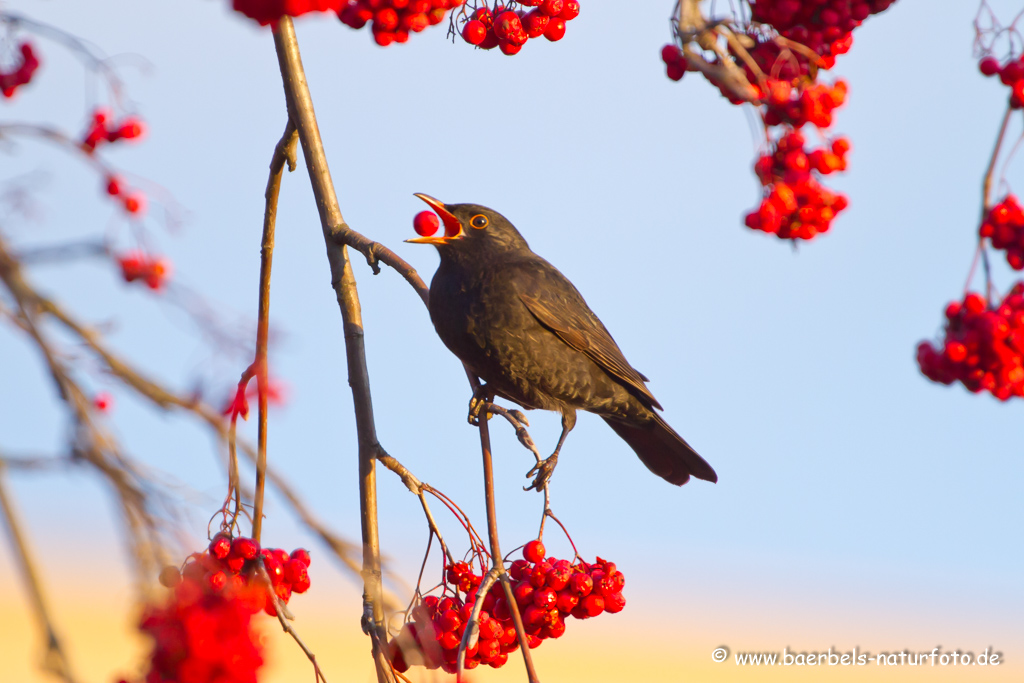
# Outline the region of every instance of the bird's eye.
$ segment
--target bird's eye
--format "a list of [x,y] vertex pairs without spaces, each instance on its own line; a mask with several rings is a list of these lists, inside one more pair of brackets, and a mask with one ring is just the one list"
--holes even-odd
[[478,229],[482,229],[488,227],[489,221],[487,217],[481,214],[477,214],[471,219],[470,223],[472,227]]

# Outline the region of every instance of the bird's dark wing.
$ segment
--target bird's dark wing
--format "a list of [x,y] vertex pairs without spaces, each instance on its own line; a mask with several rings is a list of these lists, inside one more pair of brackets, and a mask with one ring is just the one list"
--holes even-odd
[[513,279],[519,298],[536,319],[568,345],[585,354],[607,372],[637,392],[638,397],[661,409],[660,405],[645,385],[647,378],[630,365],[605,327],[590,309],[576,288],[556,269],[545,261],[538,264],[518,267]]

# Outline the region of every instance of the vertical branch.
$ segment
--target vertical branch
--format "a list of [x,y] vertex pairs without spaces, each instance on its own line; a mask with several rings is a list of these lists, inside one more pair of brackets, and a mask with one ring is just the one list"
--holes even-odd
[[40,579],[23,533],[21,523],[14,508],[12,500],[7,490],[5,477],[6,465],[0,460],[0,510],[11,541],[14,553],[21,566],[34,609],[43,629],[46,642],[46,653],[44,659],[44,667],[67,683],[71,683],[75,680],[66,654],[60,644],[44,595]]
[[375,461],[379,446],[376,436],[365,351],[361,312],[355,280],[346,247],[336,237],[345,227],[334,189],[321,139],[292,21],[284,16],[274,29],[274,38],[285,91],[289,117],[297,129],[322,224],[332,281],[343,318],[349,381],[353,395],[358,442],[360,513],[363,548],[364,607],[363,628],[371,637],[378,681],[395,681],[381,647],[386,643],[377,516]]
[[[1002,120],[991,158],[983,179],[982,190],[982,203],[981,224],[985,221],[992,206],[991,191],[997,163],[1013,109],[1008,105]],[[984,246],[985,237],[979,237],[978,250],[982,261],[985,277],[985,299],[990,302],[992,297],[992,284],[990,264],[987,251]],[[966,288],[969,284],[974,271],[974,264],[972,267]]]
[[479,430],[483,463],[487,525],[493,569],[497,571],[510,609],[522,652],[529,682],[537,683],[538,681],[518,604],[513,594],[510,580],[504,565],[498,535],[496,509],[494,497],[493,470],[488,424],[487,408],[485,407],[479,419]]
[[252,536],[258,543],[261,535],[266,474],[267,416],[268,403],[267,386],[268,375],[267,358],[271,273],[278,199],[284,164],[287,159],[291,171],[295,168],[296,129],[290,118],[284,133],[275,150],[270,165],[270,173],[265,193],[265,212],[261,248],[261,262],[259,294],[257,339],[254,364],[256,373],[258,401],[258,431],[256,477]]

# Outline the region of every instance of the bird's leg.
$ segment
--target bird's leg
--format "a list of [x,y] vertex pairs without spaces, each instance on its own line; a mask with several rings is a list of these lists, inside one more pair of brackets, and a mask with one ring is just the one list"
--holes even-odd
[[568,434],[573,428],[576,422],[576,415],[575,410],[567,409],[562,413],[562,431],[554,451],[551,456],[538,462],[526,475],[528,477],[535,476],[534,481],[523,490],[534,489],[538,491],[542,491],[551,477],[558,460],[558,456]]
[[[474,391],[469,404],[468,423],[474,426],[478,426],[481,411],[484,410],[486,405],[492,403],[494,398],[494,394],[485,383],[477,387]],[[494,415],[488,411],[485,416],[489,419]]]

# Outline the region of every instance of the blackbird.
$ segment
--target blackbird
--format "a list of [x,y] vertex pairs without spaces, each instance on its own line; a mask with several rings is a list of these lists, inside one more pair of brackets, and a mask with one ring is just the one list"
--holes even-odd
[[498,212],[476,204],[445,204],[428,195],[416,194],[443,220],[445,235],[413,238],[407,242],[434,244],[441,260],[430,286],[429,311],[433,325],[444,344],[487,384],[470,405],[479,405],[483,396],[501,396],[528,409],[543,409],[561,412],[562,431],[554,453],[527,476],[539,472],[533,486],[539,487],[550,477],[567,434],[575,425],[577,408],[598,414],[636,453],[649,470],[671,483],[683,486],[691,476],[716,483],[717,473],[654,410],[662,407],[644,384],[649,380],[629,364],[607,330],[570,281],[548,262],[534,253],[514,226]]

